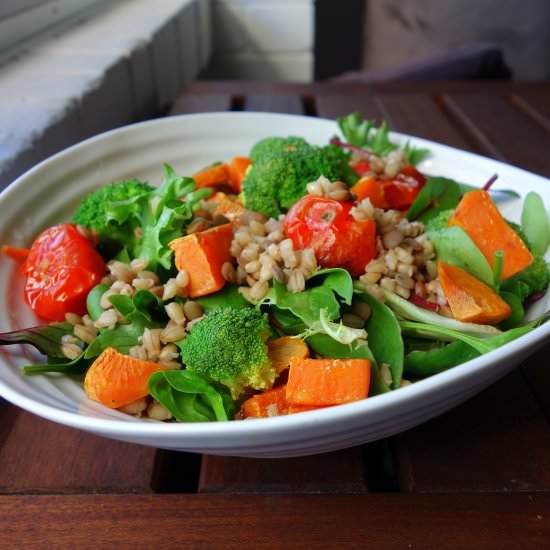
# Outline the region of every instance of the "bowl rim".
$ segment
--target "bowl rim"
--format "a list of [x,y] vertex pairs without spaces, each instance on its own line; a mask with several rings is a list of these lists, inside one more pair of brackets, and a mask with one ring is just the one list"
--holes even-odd
[[[290,415],[241,421],[184,423],[180,422],[168,423],[137,419],[121,414],[121,419],[100,418],[81,413],[66,411],[53,406],[41,403],[20,393],[0,379],[0,395],[13,404],[47,419],[73,427],[114,436],[125,434],[136,436],[202,436],[209,438],[214,435],[221,437],[249,436],[260,431],[275,435],[283,432],[288,434],[303,430],[307,427],[339,425],[344,421],[359,420],[363,415],[374,414],[394,406],[396,410],[424,397],[449,388],[460,381],[470,379],[473,371],[487,373],[511,353],[519,353],[537,344],[541,345],[550,337],[550,322],[536,328],[531,332],[495,350],[462,364],[399,389],[352,403]],[[111,137],[156,126],[169,125],[190,119],[229,118],[278,118],[301,119],[308,124],[335,125],[335,121],[319,117],[246,111],[248,112],[214,112],[177,115],[139,122],[104,132],[73,145],[40,162],[20,176],[0,193],[0,202],[16,193],[26,180],[51,163],[58,162],[68,155]],[[392,131],[389,135],[399,143],[403,143],[410,139],[421,146],[442,148],[451,153],[491,162],[496,167],[511,169],[529,177],[544,181],[546,178],[510,164],[423,138]]]

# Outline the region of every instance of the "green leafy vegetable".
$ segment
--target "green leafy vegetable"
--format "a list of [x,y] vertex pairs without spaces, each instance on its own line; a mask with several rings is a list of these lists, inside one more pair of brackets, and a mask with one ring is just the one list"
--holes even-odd
[[504,263],[504,250],[496,250],[494,254],[493,271],[493,286],[497,292],[499,291],[501,282]]
[[50,359],[66,361],[67,358],[62,351],[62,340],[63,336],[73,333],[73,326],[68,322],[49,325],[32,327],[0,334],[0,345],[10,345],[18,343],[30,344]]
[[[370,151],[381,158],[399,147],[390,141],[389,136],[389,128],[386,122],[382,122],[379,128],[376,128],[374,120],[361,120],[359,112],[355,112],[337,119],[338,126],[348,145]],[[403,149],[407,156],[408,162],[413,165],[417,164],[426,156],[431,152],[427,149],[419,149],[407,142],[404,146]]]
[[360,116],[357,111],[346,116],[337,119],[338,125],[347,143],[356,147],[371,151],[378,156],[384,156],[391,152],[399,147],[389,140],[389,128],[386,122],[382,122],[379,128],[375,128],[375,121],[364,120],[360,122]]
[[441,212],[450,209],[454,209],[460,200],[461,192],[458,184],[453,180],[441,177],[431,177],[420,191],[416,198],[408,209],[406,217],[410,220],[418,219],[423,222],[427,222]]
[[52,373],[59,373],[67,375],[75,374],[76,375],[84,374],[92,362],[84,358],[84,352],[73,360],[57,361],[50,360],[45,364],[24,366],[24,372],[28,375]]
[[156,328],[164,324],[155,319],[155,313],[161,313],[158,297],[146,290],[138,290],[133,297],[122,295],[116,295],[110,296],[109,300],[113,305],[130,324],[120,324],[112,329],[103,329],[100,333],[90,344],[83,355],[86,360],[97,356],[108,347],[112,347],[124,354],[128,354],[130,349],[139,343],[139,339],[143,334],[145,328]]
[[399,324],[394,314],[391,309],[366,293],[356,295],[370,306],[372,313],[367,323],[368,343],[376,359],[378,364],[387,363],[392,374],[392,389],[399,388],[402,378],[403,371],[404,349],[403,341]]
[[318,271],[309,276],[307,279],[308,284],[314,281],[317,281],[319,277],[323,277],[322,286],[328,287],[341,297],[346,305],[351,305],[354,290],[353,287],[353,281],[348,271],[341,268],[325,268]]
[[535,192],[529,192],[524,200],[521,218],[521,227],[533,251],[538,254],[544,255],[548,247],[550,239],[550,230],[548,216],[542,198]]
[[404,371],[408,376],[421,378],[433,375],[453,367],[480,356],[480,352],[462,341],[458,340],[441,347],[425,351],[416,350],[409,353],[405,356],[404,363]]
[[334,340],[341,344],[348,344],[348,345],[357,340],[366,338],[367,334],[365,330],[363,329],[352,328],[345,325],[342,322],[336,323],[329,320],[328,314],[326,309],[321,309],[319,312],[319,319],[309,324],[307,329],[301,334],[299,336],[304,339],[316,334],[325,334],[329,336]]
[[200,297],[194,300],[202,306],[202,307],[207,315],[216,309],[223,307],[229,307],[235,309],[239,309],[245,307],[250,307],[251,305],[238,290],[238,286],[226,284],[223,289],[215,293]]
[[408,321],[400,321],[400,325],[404,333],[410,334],[415,336],[439,339],[443,341],[450,341],[459,340],[469,345],[481,354],[487,353],[533,330],[541,321],[534,321],[523,326],[511,329],[489,338],[481,338],[452,329],[441,326],[431,324]]
[[160,371],[153,374],[149,379],[148,384],[151,395],[160,403],[169,410],[178,421],[185,422],[220,421],[227,421],[233,414],[233,404],[229,395],[216,389],[199,375],[187,370],[174,370],[170,371]]
[[165,177],[161,186],[157,190],[145,183],[134,180],[108,184],[88,196],[80,205],[72,221],[97,231],[102,245],[114,242],[118,247],[118,257],[130,259],[139,258],[149,260],[148,268],[156,271],[160,269],[171,270],[173,251],[167,246],[170,241],[180,236],[202,199],[207,198],[211,193],[210,189],[195,190],[196,185],[193,179],[177,176],[171,167],[164,164]]
[[409,142],[411,141],[407,141],[403,149],[407,156],[408,163],[415,166],[423,160],[427,156],[432,152],[428,149],[421,149],[416,147]]
[[92,319],[96,322],[104,311],[100,304],[102,296],[109,288],[109,286],[105,284],[99,284],[94,287],[89,293],[86,300],[86,305],[88,313]]
[[499,325],[501,329],[506,330],[517,327],[522,321],[525,315],[525,311],[523,306],[522,299],[516,294],[511,292],[501,291],[500,294],[501,298],[505,300],[511,309],[511,315],[506,320],[502,321]]
[[[387,303],[396,314],[401,317],[422,323],[436,326],[456,332],[459,331],[463,334],[481,338],[489,338],[501,332],[493,326],[462,322],[442,316],[431,311],[421,308],[393,293],[386,291],[382,292]],[[360,291],[363,292],[364,288],[360,287]]]
[[493,271],[489,263],[479,249],[472,240],[462,228],[457,226],[445,227],[443,229],[431,230],[428,224],[426,229],[429,238],[435,249],[438,258],[446,263],[463,269],[475,277],[488,285],[492,286],[494,282]]

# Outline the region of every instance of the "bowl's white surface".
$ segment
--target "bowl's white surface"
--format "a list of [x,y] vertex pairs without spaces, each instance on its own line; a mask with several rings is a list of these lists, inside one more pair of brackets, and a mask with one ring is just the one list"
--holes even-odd
[[[0,348],[0,395],[18,406],[51,420],[108,437],[158,447],[215,454],[264,457],[296,456],[323,452],[356,445],[400,432],[427,420],[462,402],[507,373],[550,338],[550,323],[491,353],[400,390],[351,404],[284,417],[224,423],[166,424],[138,420],[88,400],[79,381],[55,375],[26,377],[20,366],[38,358],[26,347]],[[162,178],[162,162],[169,162],[179,174],[187,175],[212,162],[246,154],[258,139],[274,135],[300,135],[312,143],[325,144],[336,132],[335,123],[327,120],[294,116],[252,113],[213,113],[166,118],[133,125],[103,134],[72,147],[43,162],[22,176],[0,195],[0,243],[27,246],[38,232],[52,223],[68,219],[79,199],[98,186],[113,180],[137,177],[156,183]],[[431,149],[433,155],[421,163],[421,169],[428,174],[449,176],[465,183],[481,185],[495,172],[500,175],[494,188],[513,189],[523,195],[535,189],[544,199],[547,210],[550,206],[550,187],[546,179],[505,164],[414,137],[415,145]],[[6,259],[0,259],[0,332],[37,324],[37,320],[22,299],[22,280],[17,277],[15,265]],[[516,199],[501,203],[500,208],[508,218],[518,220],[522,201]],[[548,295],[532,307],[528,316],[535,317],[548,309]],[[393,133],[395,141],[403,142],[409,137]]]

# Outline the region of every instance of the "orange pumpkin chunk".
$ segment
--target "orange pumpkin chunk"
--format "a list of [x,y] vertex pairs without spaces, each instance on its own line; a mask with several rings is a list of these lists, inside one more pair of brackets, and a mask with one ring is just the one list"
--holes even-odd
[[460,321],[484,324],[496,324],[509,317],[511,313],[510,306],[488,286],[460,268],[438,261],[438,274],[442,288],[454,317]]
[[222,215],[232,222],[240,220],[240,218],[247,210],[240,202],[231,200],[224,192],[217,192],[208,200],[216,204],[215,215]]
[[148,379],[155,372],[167,369],[160,364],[142,360],[121,353],[109,346],[97,357],[87,372],[84,382],[84,388],[87,395],[90,399],[97,401],[110,408],[119,408],[148,395]]
[[286,386],[280,386],[275,388],[253,396],[244,402],[241,409],[244,418],[258,418],[275,416],[287,414],[288,407],[288,403],[286,399]]
[[370,361],[366,359],[307,359],[292,358],[286,392],[286,400],[293,405],[304,405],[318,407],[342,404],[364,399],[368,394],[370,379]]
[[233,258],[230,252],[230,248],[233,234],[231,224],[226,224],[176,239],[168,245],[175,251],[175,263],[178,270],[186,270],[189,275],[189,296],[193,298],[210,294],[219,290],[224,286],[225,280],[222,274],[222,267],[225,262],[233,262]]
[[502,279],[506,279],[523,270],[533,261],[533,257],[522,240],[508,224],[499,211],[497,207],[490,197],[489,193],[483,190],[467,192],[458,205],[449,222],[449,226],[459,226],[468,234],[493,268],[494,264],[494,255],[497,250],[502,250],[504,254],[504,262],[502,274]]

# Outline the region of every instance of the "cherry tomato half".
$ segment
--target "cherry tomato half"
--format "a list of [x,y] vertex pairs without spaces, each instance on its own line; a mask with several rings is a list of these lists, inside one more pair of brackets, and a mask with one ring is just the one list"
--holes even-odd
[[361,177],[365,174],[371,171],[370,164],[368,161],[364,160],[365,161],[359,161],[352,165],[352,169]]
[[405,209],[410,206],[426,182],[426,178],[412,165],[408,165],[398,173],[396,177],[387,180],[383,180],[384,190],[384,196],[390,208],[397,209]]
[[88,239],[81,235],[74,224],[61,224],[49,228],[39,235],[34,242],[25,263],[25,273],[27,277],[25,288],[25,297],[30,306],[40,316],[51,321],[63,321],[67,312],[82,314],[86,312],[86,298],[90,290],[99,283],[105,272],[105,263]]
[[376,240],[376,228],[375,221],[371,219],[357,221],[349,214],[354,203],[346,201],[339,201],[311,195],[306,195],[295,204],[286,215],[284,225],[284,232],[292,241],[296,249],[312,248],[320,265],[324,267],[342,267],[348,270],[354,277],[363,273],[367,263],[377,255]]

